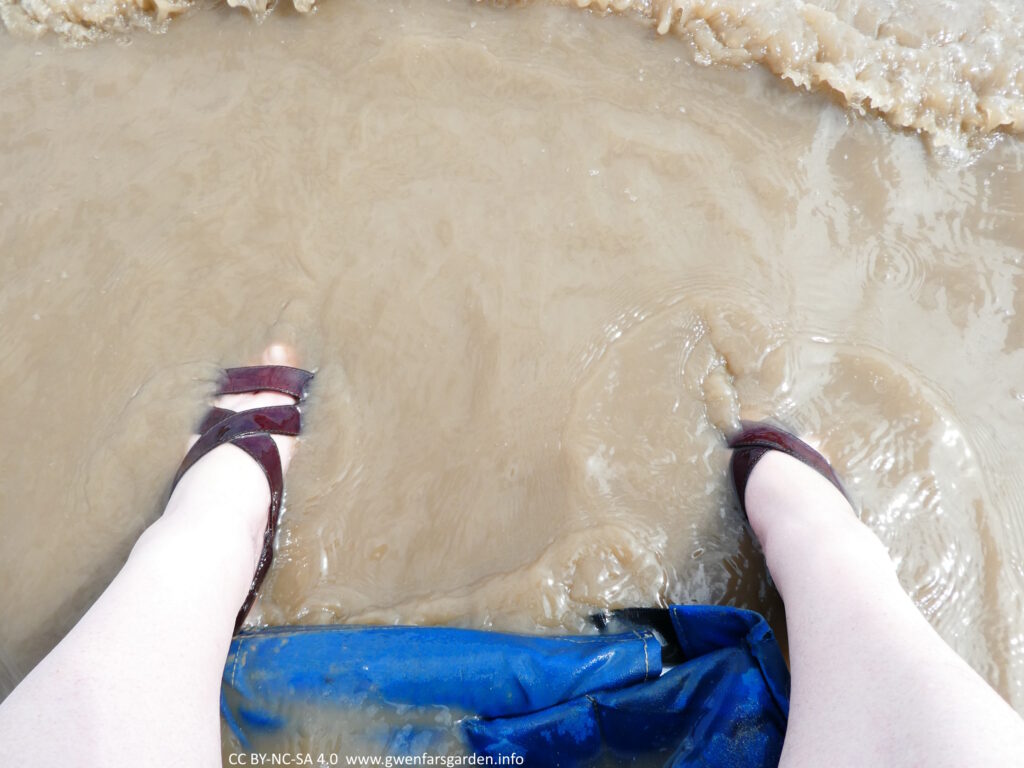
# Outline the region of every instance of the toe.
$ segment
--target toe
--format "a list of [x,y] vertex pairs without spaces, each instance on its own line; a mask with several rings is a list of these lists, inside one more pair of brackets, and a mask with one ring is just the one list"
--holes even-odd
[[282,343],[276,343],[268,346],[264,351],[261,358],[262,365],[282,365],[286,366],[297,367],[298,361],[298,356],[294,349],[290,346]]

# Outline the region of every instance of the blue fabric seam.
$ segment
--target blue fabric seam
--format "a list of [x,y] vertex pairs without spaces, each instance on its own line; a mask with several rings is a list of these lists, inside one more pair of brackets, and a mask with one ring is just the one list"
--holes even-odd
[[[780,712],[784,717],[788,718],[789,706],[788,697],[785,701],[780,700],[780,696],[776,689],[771,676],[765,666],[761,651],[752,644],[748,633],[745,640],[748,650],[757,662],[758,668],[764,682],[765,687]],[[764,636],[758,639],[757,644],[760,645]]]
[[649,633],[641,633],[635,630],[634,631],[634,635],[643,642],[643,646],[645,662],[645,668],[644,681],[650,680],[650,662],[648,648],[648,643],[650,639],[652,639]]

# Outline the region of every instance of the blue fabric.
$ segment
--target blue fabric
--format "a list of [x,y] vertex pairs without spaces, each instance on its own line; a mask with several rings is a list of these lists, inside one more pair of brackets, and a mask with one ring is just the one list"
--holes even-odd
[[[673,606],[667,610],[675,636],[662,638],[681,652],[683,661],[663,670],[661,646],[654,633],[640,629],[622,635],[537,637],[445,628],[335,626],[329,627],[281,627],[240,635],[233,640],[224,675],[223,715],[244,747],[254,735],[289,727],[286,708],[296,703],[345,709],[369,706],[416,707],[444,706],[463,714],[458,726],[464,743],[479,755],[524,755],[526,765],[584,766],[606,751],[623,758],[646,754],[662,755],[665,766],[777,766],[788,713],[789,677],[775,640],[763,617],[748,611],[714,606]],[[405,726],[402,733],[382,736],[382,746],[392,750],[398,741],[429,742],[429,733],[417,741],[414,726]]]

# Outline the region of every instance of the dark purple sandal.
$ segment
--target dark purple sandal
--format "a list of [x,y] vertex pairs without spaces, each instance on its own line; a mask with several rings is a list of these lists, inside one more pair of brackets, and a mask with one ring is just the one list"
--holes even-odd
[[844,496],[849,497],[828,461],[817,452],[797,437],[783,430],[764,423],[742,421],[740,432],[728,440],[728,445],[733,451],[730,463],[730,472],[743,514],[747,515],[745,504],[745,490],[751,473],[758,462],[766,453],[773,450],[782,452],[795,458],[808,465],[832,483]]
[[258,590],[270,566],[273,556],[273,543],[277,528],[283,492],[283,475],[280,455],[271,434],[297,436],[301,430],[301,415],[297,404],[304,399],[307,387],[314,374],[300,369],[283,366],[254,366],[225,370],[217,395],[252,393],[269,390],[284,393],[296,399],[296,404],[264,407],[240,412],[214,407],[205,417],[199,429],[200,436],[184,458],[172,484],[172,491],[185,473],[200,459],[219,445],[230,442],[250,455],[264,471],[269,485],[271,497],[262,551],[249,592],[237,616],[235,627],[236,633],[253,604]]

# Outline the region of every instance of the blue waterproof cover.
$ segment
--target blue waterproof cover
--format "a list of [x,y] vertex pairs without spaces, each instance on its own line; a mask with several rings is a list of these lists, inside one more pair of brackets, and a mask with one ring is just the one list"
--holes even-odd
[[[662,664],[662,647],[654,632],[640,629],[617,635],[537,637],[448,628],[336,626],[320,627],[277,627],[237,636],[232,643],[223,678],[222,715],[245,748],[253,738],[296,725],[281,714],[295,704],[339,710],[386,706],[406,713],[411,708],[444,707],[463,715],[456,724],[465,747],[481,755],[522,756],[526,765],[584,766],[607,754],[624,758],[648,755],[667,766],[777,766],[789,707],[789,676],[773,634],[762,616],[747,610],[713,606],[673,606],[665,611],[664,640],[673,647],[673,666]],[[382,749],[394,750],[397,742],[391,739]]]

